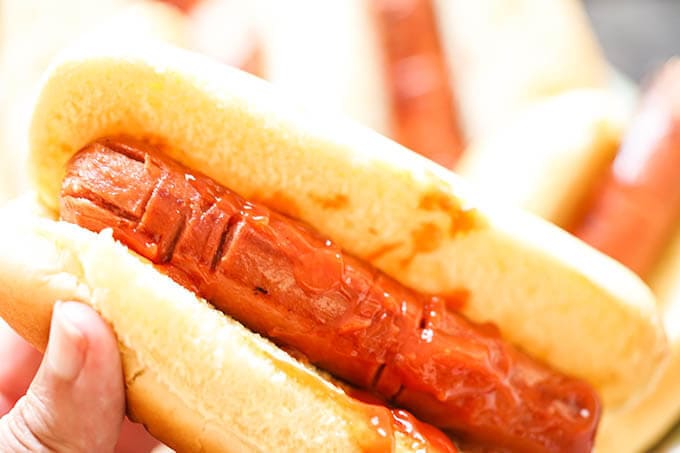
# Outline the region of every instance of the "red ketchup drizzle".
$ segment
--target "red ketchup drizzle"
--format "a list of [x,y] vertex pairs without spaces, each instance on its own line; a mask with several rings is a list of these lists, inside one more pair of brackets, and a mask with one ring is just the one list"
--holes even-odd
[[556,373],[502,341],[495,326],[473,324],[449,308],[463,298],[457,293],[442,297],[429,297],[415,292],[339,249],[335,244],[304,225],[244,199],[202,175],[190,171],[142,144],[100,140],[72,158],[62,190],[62,218],[93,230],[111,227],[115,237],[211,302],[217,308],[280,345],[300,351],[310,362],[398,407],[406,408],[424,421],[451,432],[489,444],[529,452],[565,451],[590,452],[601,408],[595,392],[584,382]]

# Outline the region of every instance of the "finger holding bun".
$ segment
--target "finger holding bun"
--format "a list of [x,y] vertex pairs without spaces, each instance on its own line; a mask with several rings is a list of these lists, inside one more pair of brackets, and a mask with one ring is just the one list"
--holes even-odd
[[[558,372],[584,380],[598,391],[606,408],[620,406],[644,393],[666,355],[666,343],[651,292],[638,278],[618,264],[544,221],[475,197],[455,175],[376,134],[332,116],[305,111],[260,80],[187,52],[156,44],[119,44],[75,49],[64,55],[48,74],[34,112],[31,134],[31,166],[38,197],[36,212],[21,215],[8,211],[0,239],[0,314],[35,345],[44,345],[52,300],[67,298],[90,303],[111,323],[119,338],[128,388],[129,412],[163,442],[180,449],[283,451],[353,451],[393,445],[409,450],[408,434],[396,429],[386,408],[357,401],[336,384],[218,311],[190,290],[174,282],[146,260],[111,238],[110,229],[97,234],[57,219],[60,191],[70,158],[89,144],[104,137],[126,136],[152,144],[166,156],[247,198],[304,223],[350,254],[408,288],[425,294],[458,297],[461,311],[473,321],[495,323],[502,337]],[[376,422],[389,435],[376,437]]]

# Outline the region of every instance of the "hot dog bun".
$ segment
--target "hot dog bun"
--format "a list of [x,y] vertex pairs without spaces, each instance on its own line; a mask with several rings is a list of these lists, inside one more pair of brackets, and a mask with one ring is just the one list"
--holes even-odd
[[[82,48],[69,53],[49,72],[34,112],[31,134],[31,165],[41,204],[54,213],[67,159],[85,144],[101,136],[123,134],[157,142],[171,156],[247,197],[265,200],[271,208],[304,221],[348,251],[417,290],[438,294],[469,292],[463,311],[474,320],[495,322],[507,339],[563,372],[586,379],[599,390],[607,406],[618,406],[643,392],[666,355],[666,343],[650,290],[629,271],[558,229],[531,216],[476,199],[454,174],[372,132],[331,116],[306,112],[259,80],[196,55],[156,44],[118,43],[110,47]],[[208,306],[146,265],[127,263],[136,258],[104,236],[96,237],[73,226],[34,217],[0,235],[0,312],[14,327],[40,345],[46,337],[50,300],[72,297],[95,305],[111,323],[123,346],[131,411],[165,442],[180,445],[203,432],[205,446],[216,440],[257,442],[266,437],[291,435],[288,430],[300,430],[302,437],[330,428],[339,439],[348,438],[329,425],[348,425],[354,414],[342,419],[337,409],[319,410],[321,396],[276,383],[279,372],[261,374],[263,350],[269,348],[252,333],[224,334],[238,327],[220,315],[207,315]],[[314,431],[303,429],[298,415],[271,416],[272,407],[296,407],[309,397]],[[245,384],[253,372],[250,403],[222,395]],[[241,424],[228,410],[253,411],[254,428]],[[239,374],[242,380],[219,386],[212,376]],[[200,431],[199,418],[227,420]],[[329,412],[339,421],[319,427],[315,421]],[[182,335],[206,323],[205,338]],[[259,393],[259,385],[272,386],[280,396]],[[182,397],[186,411],[178,416],[174,410]],[[215,350],[237,355],[238,363]],[[71,286],[59,294],[63,281]],[[320,444],[331,445],[322,433]],[[241,336],[256,346],[244,346]]]
[[508,203],[528,210],[564,228],[570,225],[580,216],[584,201],[591,193],[600,177],[605,174],[618,149],[623,132],[627,124],[631,109],[617,97],[604,90],[572,90],[533,103],[493,134],[472,144],[466,151],[456,170],[460,174],[479,190],[491,190],[493,196]]

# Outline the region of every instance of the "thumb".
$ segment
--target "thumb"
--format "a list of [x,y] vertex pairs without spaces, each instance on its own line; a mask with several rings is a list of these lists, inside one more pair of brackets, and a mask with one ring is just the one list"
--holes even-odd
[[73,302],[58,303],[54,307],[47,350],[40,367],[25,396],[20,399],[12,410],[0,420],[0,451],[112,452],[117,441],[124,412],[124,391],[121,364],[115,337],[107,324],[88,306]]

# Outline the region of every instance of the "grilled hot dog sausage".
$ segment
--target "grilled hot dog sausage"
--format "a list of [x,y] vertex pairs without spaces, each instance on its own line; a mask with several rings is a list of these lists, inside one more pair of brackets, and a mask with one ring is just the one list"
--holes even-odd
[[246,200],[204,176],[186,168],[139,142],[105,139],[86,147],[72,158],[62,187],[61,218],[95,231],[111,227],[115,237],[219,309],[286,348],[297,350],[312,362],[356,386],[373,392],[392,404],[406,408],[425,421],[470,438],[523,451],[590,451],[600,411],[597,396],[587,384],[553,372],[502,341],[493,328],[475,325],[445,307],[443,300],[416,293],[346,253],[305,225]]

